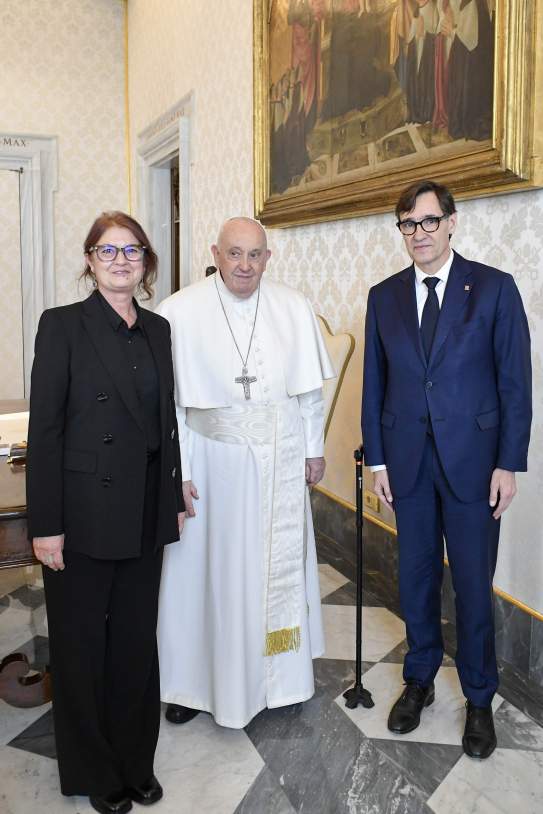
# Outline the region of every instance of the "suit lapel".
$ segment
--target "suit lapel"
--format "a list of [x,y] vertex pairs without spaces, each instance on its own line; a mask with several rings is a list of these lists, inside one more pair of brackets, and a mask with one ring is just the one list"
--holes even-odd
[[398,276],[398,283],[396,287],[396,296],[400,311],[408,334],[416,351],[419,356],[422,363],[426,368],[426,361],[420,333],[417,308],[415,285],[415,275],[414,266],[412,265],[401,272]]
[[429,361],[429,365],[434,361],[445,341],[453,324],[457,322],[473,288],[473,282],[471,268],[469,262],[455,252],[450,271],[437,325]]
[[83,304],[83,323],[99,357],[110,376],[121,397],[140,428],[144,430],[143,417],[134,382],[129,372],[127,359],[123,354],[120,344],[114,335],[111,326],[108,322],[96,293],[93,293]]

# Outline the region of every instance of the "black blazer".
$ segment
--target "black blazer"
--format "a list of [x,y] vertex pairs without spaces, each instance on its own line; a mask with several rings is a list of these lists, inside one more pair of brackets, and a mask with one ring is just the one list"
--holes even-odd
[[[147,460],[147,448],[142,412],[128,365],[97,295],[93,293],[86,301],[46,310],[41,316],[35,346],[35,357],[32,371],[27,466],[28,538],[65,533],[65,549],[104,559],[121,559],[140,555]],[[177,512],[184,510],[169,325],[165,318],[141,308],[140,314],[157,368],[160,391],[161,445],[160,450],[160,481],[156,543],[157,548],[178,539]]]

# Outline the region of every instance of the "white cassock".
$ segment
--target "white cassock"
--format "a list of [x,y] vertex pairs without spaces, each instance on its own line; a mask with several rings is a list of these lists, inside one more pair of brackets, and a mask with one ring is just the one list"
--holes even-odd
[[251,399],[245,400],[243,386],[234,380],[241,375],[242,365],[219,300],[219,293],[243,358],[250,342],[258,294],[241,300],[229,292],[218,273],[167,298],[157,309],[171,324],[175,377],[175,396],[179,426],[183,480],[191,479],[199,492],[195,518],[187,518],[181,540],[165,548],[159,610],[158,635],[162,700],[211,713],[219,725],[241,729],[261,710],[308,700],[314,692],[312,659],[324,654],[324,646],[315,542],[305,474],[305,458],[323,456],[322,381],[335,375],[309,302],[298,290],[262,278],[258,312],[248,363]]

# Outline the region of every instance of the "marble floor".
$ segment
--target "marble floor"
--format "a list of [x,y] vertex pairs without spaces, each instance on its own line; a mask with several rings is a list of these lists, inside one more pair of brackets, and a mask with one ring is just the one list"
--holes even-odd
[[[446,655],[436,682],[436,702],[425,711],[418,730],[404,737],[393,736],[385,727],[389,706],[401,689],[401,665],[406,646],[403,623],[368,591],[364,599],[363,622],[364,686],[372,692],[375,708],[347,710],[342,694],[354,680],[355,589],[348,579],[324,561],[319,565],[327,641],[326,656],[315,662],[316,693],[308,703],[262,712],[241,732],[217,727],[209,715],[202,714],[180,728],[162,721],[155,769],[165,789],[165,798],[153,809],[159,814],[370,814],[483,814],[505,813],[540,814],[543,810],[543,728],[501,695],[495,698],[495,717],[499,746],[491,759],[479,763],[464,756],[460,744],[464,718],[464,702],[452,660]],[[62,798],[59,793],[50,705],[32,709],[14,709],[0,699],[0,814],[56,814],[93,811],[86,798]],[[0,658],[15,650],[26,652],[32,665],[44,665],[48,657],[46,621],[41,584],[36,574],[20,569],[15,572],[0,572]]]

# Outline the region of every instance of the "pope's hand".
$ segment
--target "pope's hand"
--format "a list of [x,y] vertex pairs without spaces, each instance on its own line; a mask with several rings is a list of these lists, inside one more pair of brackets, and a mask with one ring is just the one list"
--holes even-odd
[[58,535],[42,537],[37,537],[33,538],[33,547],[36,558],[44,565],[55,571],[64,570],[65,567],[63,559],[64,534]]
[[182,482],[182,488],[186,511],[186,515],[193,518],[196,514],[194,507],[193,500],[198,500],[199,496],[196,487],[190,479]]
[[305,466],[306,481],[309,487],[315,485],[323,478],[325,470],[325,461],[324,457],[317,457],[315,458],[306,458],[306,468]]

